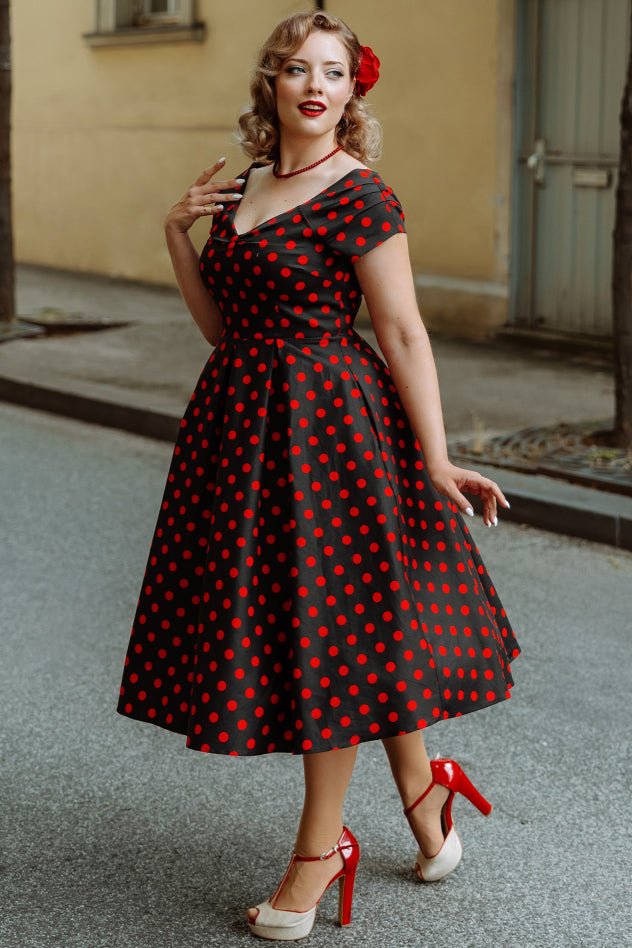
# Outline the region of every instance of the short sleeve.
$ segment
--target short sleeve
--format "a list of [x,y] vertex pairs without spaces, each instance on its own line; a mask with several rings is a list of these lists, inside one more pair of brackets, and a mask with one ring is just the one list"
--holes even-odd
[[391,188],[385,187],[376,191],[372,191],[353,202],[353,208],[345,217],[344,238],[336,241],[343,253],[350,255],[352,263],[396,234],[406,234],[406,227],[403,208]]
[[331,243],[337,250],[350,258],[350,262],[354,263],[357,259],[398,233],[406,233],[404,211],[397,197],[391,188],[385,185],[377,185],[373,188],[364,189],[355,196],[351,193],[348,207],[342,209],[341,220]]

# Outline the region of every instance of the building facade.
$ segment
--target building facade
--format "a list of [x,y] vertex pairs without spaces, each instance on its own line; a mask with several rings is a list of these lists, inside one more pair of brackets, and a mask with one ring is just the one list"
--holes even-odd
[[[489,337],[501,330],[607,337],[611,330],[610,276],[619,133],[618,114],[628,56],[630,0],[393,0],[387,5],[359,0],[324,0],[321,6],[344,19],[381,58],[381,77],[367,98],[384,129],[383,157],[374,166],[394,189],[405,210],[410,252],[423,320],[429,328],[464,336]],[[162,227],[164,216],[206,165],[226,154],[226,176],[236,175],[250,163],[233,138],[238,114],[247,107],[250,74],[260,44],[281,17],[319,5],[281,0],[52,0],[21,0],[12,4],[13,84],[12,148],[15,245],[17,261],[157,283],[175,284]],[[200,250],[210,227],[205,217],[190,232]]]

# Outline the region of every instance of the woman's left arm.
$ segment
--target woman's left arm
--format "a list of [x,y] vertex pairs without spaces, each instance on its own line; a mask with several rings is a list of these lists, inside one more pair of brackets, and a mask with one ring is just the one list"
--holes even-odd
[[435,488],[457,504],[463,512],[472,511],[470,503],[461,491],[479,495],[483,502],[483,519],[487,526],[497,522],[497,499],[507,508],[509,504],[497,483],[475,471],[454,466],[449,460],[447,448],[437,373],[429,337],[417,304],[406,233],[396,234],[355,261],[354,268],[369,311],[376,338],[387,363],[401,402],[422,448],[428,474]]

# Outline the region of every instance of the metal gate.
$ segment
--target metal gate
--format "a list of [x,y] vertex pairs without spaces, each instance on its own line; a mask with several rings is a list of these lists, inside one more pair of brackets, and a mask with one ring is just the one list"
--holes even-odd
[[615,201],[619,155],[619,114],[627,64],[631,0],[518,0],[515,99],[515,161],[513,178],[511,324],[517,327],[596,337],[612,335],[611,275]]

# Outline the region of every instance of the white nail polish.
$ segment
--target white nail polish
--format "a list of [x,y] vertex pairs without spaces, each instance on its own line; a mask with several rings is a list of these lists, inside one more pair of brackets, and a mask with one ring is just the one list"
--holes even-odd
[[235,181],[241,184],[245,183],[246,178],[236,178]]
[[506,504],[505,504],[507,508],[510,508],[510,505],[508,501],[506,501]]
[[465,511],[466,513],[467,514],[472,517],[474,516],[474,512],[471,506],[468,506]]
[[217,161],[221,162],[225,162],[226,160],[225,156],[223,156],[217,159],[219,160]]
[[494,516],[494,521],[493,519],[494,526],[497,526],[498,521],[497,516]]

